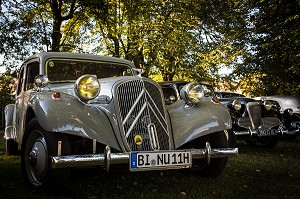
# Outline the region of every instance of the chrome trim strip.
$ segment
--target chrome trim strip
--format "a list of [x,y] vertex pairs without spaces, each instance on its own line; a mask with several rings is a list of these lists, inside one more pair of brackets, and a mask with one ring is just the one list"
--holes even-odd
[[147,102],[146,101],[136,117],[132,123],[132,124],[128,130],[125,136],[126,136],[127,139],[129,135],[137,122],[140,117],[147,106]]
[[145,89],[143,89],[140,93],[136,100],[127,114],[124,120],[123,121],[123,125],[126,123],[130,116],[132,112],[133,112],[139,101],[143,96],[144,92],[145,94]]
[[148,131],[151,145],[153,150],[160,150],[160,147],[157,134],[155,126],[153,123],[150,123],[147,128],[148,128]]
[[[161,125],[162,129],[163,128],[167,135],[168,135],[167,131],[164,127],[164,126],[161,121],[158,117],[157,115],[150,104],[149,105],[149,106],[151,110],[154,114],[157,119]],[[164,122],[166,123],[165,119]],[[158,110],[157,110],[158,112],[160,111]],[[162,118],[163,118],[163,117],[162,116]]]
[[[151,96],[147,90],[146,91],[146,92],[151,101],[154,105],[158,113],[160,114],[161,118],[163,118],[163,119],[166,124],[166,121],[164,117],[159,110],[159,109],[156,104],[153,100]],[[148,105],[152,108],[150,104]]]

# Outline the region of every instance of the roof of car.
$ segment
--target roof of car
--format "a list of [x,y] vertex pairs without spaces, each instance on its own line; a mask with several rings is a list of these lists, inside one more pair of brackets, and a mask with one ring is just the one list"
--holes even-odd
[[28,60],[31,59],[38,58],[42,60],[40,61],[44,61],[50,58],[69,58],[78,59],[95,60],[107,62],[113,62],[127,64],[133,67],[134,67],[133,63],[131,61],[120,58],[114,57],[97,55],[80,53],[61,52],[43,52],[45,53],[40,53],[33,55],[32,56],[28,58]]

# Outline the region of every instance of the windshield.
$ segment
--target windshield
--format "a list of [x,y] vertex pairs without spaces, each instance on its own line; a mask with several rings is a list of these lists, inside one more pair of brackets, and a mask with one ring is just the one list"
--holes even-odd
[[50,82],[69,81],[73,81],[77,80],[80,76],[85,75],[96,75],[98,79],[103,78],[115,77],[120,76],[130,76],[131,74],[130,66],[113,63],[107,63],[95,61],[83,60],[56,60],[52,59],[46,62],[46,74]]

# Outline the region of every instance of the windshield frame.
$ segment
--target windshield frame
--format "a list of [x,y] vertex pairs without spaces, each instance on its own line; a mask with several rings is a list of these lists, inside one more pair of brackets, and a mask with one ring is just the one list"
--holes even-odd
[[[68,82],[74,82],[78,79],[70,80],[51,80],[49,77],[48,72],[49,63],[52,61],[56,61],[77,62],[85,62],[101,64],[110,65],[117,67],[125,67],[130,70],[129,71],[130,75],[125,75],[128,76],[133,76],[134,72],[131,66],[127,64],[123,63],[107,61],[98,60],[84,59],[65,58],[63,58],[57,57],[54,57],[47,59],[45,63],[45,67],[44,69],[45,74],[49,79],[49,83],[53,83]],[[96,74],[88,74],[91,75],[98,75]],[[103,79],[98,77],[97,77],[97,79]],[[83,73],[82,75],[84,75]],[[109,78],[108,76],[107,78]]]

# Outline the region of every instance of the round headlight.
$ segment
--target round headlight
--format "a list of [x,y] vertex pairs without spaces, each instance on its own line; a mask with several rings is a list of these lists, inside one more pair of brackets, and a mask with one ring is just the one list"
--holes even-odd
[[34,80],[35,85],[40,88],[42,88],[48,85],[49,81],[47,77],[48,76],[42,75],[37,75]]
[[265,107],[265,108],[267,111],[271,110],[271,109],[273,105],[274,104],[270,101],[264,101],[264,103],[263,103]]
[[76,80],[75,85],[75,90],[80,99],[85,100],[91,100],[93,99],[99,94],[100,90],[100,85],[96,77],[95,76],[87,75],[83,75]]
[[293,115],[293,109],[289,108],[285,110],[286,113],[290,115]]
[[239,111],[240,110],[242,106],[240,101],[236,99],[237,100],[233,100],[232,105],[233,108],[237,111]]
[[186,102],[190,104],[191,103],[199,103],[202,99],[204,96],[203,88],[202,87],[199,83],[195,82],[191,82],[183,87],[180,92],[181,98],[186,101]]

